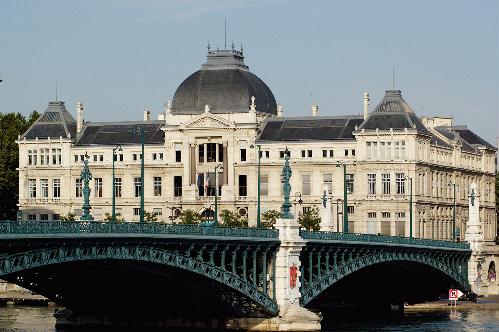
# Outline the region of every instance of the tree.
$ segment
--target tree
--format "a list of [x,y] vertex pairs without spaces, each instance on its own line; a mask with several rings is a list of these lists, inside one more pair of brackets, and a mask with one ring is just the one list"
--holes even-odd
[[[122,214],[118,213],[115,216],[116,222],[123,222],[124,220],[124,218],[120,215]],[[108,213],[105,213],[104,221],[112,221],[112,215]]]
[[18,172],[16,169],[19,165],[19,148],[15,142],[18,138],[18,135],[23,134],[40,115],[37,111],[33,111],[28,118],[18,113],[0,113],[0,203],[0,220],[16,220],[17,209],[17,204],[19,200],[18,189],[19,182],[18,179]]
[[60,220],[63,221],[76,221],[76,215],[73,213],[69,212],[66,216],[60,216]]
[[281,217],[281,212],[274,210],[268,210],[261,215],[263,220],[262,224],[260,225],[264,228],[274,228],[274,225],[277,219]]
[[144,211],[144,221],[149,222],[156,222],[157,220],[157,216],[154,214],[150,212]]
[[179,217],[180,221],[180,224],[199,224],[199,223],[201,220],[201,215],[198,213],[190,209],[188,209],[182,211]]
[[302,212],[299,213],[298,222],[302,228],[309,231],[311,230],[316,231],[320,230],[320,222],[321,220],[319,214],[319,209],[316,207],[312,207],[311,209],[306,211],[302,213]]
[[221,211],[221,217],[223,226],[232,227],[248,227],[248,222],[247,218],[242,217],[238,214],[232,211],[230,211],[226,209],[225,209]]

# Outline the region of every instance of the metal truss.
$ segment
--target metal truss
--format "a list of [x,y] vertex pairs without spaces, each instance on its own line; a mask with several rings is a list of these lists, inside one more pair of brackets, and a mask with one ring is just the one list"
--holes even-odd
[[369,242],[363,244],[355,243],[345,244],[319,241],[315,242],[309,241],[301,254],[301,279],[302,283],[301,292],[301,304],[305,306],[329,287],[343,278],[366,267],[385,262],[398,261],[416,262],[429,266],[442,272],[454,280],[459,287],[464,290],[470,290],[467,275],[467,262],[471,254],[470,250],[423,248],[390,245],[376,246]]

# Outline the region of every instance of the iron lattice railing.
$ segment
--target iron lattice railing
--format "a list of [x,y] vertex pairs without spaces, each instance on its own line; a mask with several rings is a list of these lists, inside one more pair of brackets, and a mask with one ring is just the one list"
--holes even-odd
[[273,239],[278,239],[278,230],[274,229],[250,228],[242,228],[215,226],[184,225],[149,222],[145,223],[133,222],[97,222],[93,221],[89,222],[75,221],[0,221],[0,238],[6,235],[34,235],[77,234],[132,234],[155,235],[194,236],[217,237],[252,238]]
[[470,245],[466,242],[456,242],[441,240],[415,238],[401,237],[397,236],[377,235],[371,234],[345,233],[318,231],[312,231],[300,230],[300,235],[303,239],[312,240],[325,240],[347,242],[360,242],[384,244],[403,245],[418,246],[442,248],[452,248],[470,250]]

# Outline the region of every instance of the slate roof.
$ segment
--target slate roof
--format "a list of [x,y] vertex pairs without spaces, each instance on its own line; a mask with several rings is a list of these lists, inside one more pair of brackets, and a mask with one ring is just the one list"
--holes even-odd
[[257,112],[267,113],[275,115],[277,111],[277,106],[274,95],[268,86],[258,77],[249,71],[243,60],[244,58],[242,51],[226,50],[208,52],[207,61],[200,70],[192,74],[182,82],[175,92],[172,103],[172,114],[203,114],[206,103],[210,108],[211,113],[240,113],[250,111],[251,97],[255,97],[256,108]]
[[365,122],[359,127],[359,130],[365,129],[366,130],[392,130],[416,129],[418,133],[424,134],[430,136],[433,134],[425,127],[419,118],[414,113],[412,109],[403,98],[400,90],[386,90],[384,98],[381,101],[369,115]]
[[47,108],[37,121],[23,134],[21,138],[31,139],[40,138],[38,139],[57,138],[61,137],[66,138],[75,138],[76,134],[76,121],[67,110],[63,101],[53,101],[49,103]]
[[104,145],[136,145],[140,144],[140,136],[132,134],[133,128],[137,126],[144,128],[144,134],[145,144],[164,144],[164,132],[160,129],[164,123],[163,121],[139,121],[135,122],[123,122],[101,123],[86,123],[79,137],[75,143],[75,146]]
[[479,153],[478,147],[485,147],[491,149],[496,150],[496,148],[481,138],[470,130],[465,126],[439,126],[434,129],[450,141],[457,140],[461,142],[461,149],[468,152],[475,153]]
[[353,132],[363,121],[363,116],[343,116],[331,117],[321,116],[313,117],[290,117],[268,118],[264,124],[262,131],[256,141],[317,141],[340,140],[351,140],[355,139]]

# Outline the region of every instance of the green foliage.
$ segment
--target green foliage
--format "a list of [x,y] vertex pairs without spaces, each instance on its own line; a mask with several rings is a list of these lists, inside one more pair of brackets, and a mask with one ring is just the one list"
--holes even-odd
[[182,224],[198,224],[201,220],[201,215],[198,213],[190,209],[188,209],[182,211],[179,217],[180,221],[179,223]]
[[242,217],[238,214],[232,211],[230,211],[226,209],[222,210],[220,215],[222,222],[223,226],[232,227],[248,227],[248,222],[247,218]]
[[281,212],[274,210],[268,210],[261,215],[262,222],[261,223],[261,227],[266,228],[274,228],[274,225],[277,219],[281,217]]
[[309,210],[304,212],[300,212],[298,218],[298,222],[303,229],[307,230],[311,230],[316,231],[320,230],[320,221],[319,210],[317,207],[313,207]]
[[66,216],[60,216],[60,220],[63,221],[76,221],[76,215],[73,213],[69,212]]
[[157,220],[157,216],[154,214],[150,212],[144,211],[144,221],[147,222],[156,222]]
[[[121,215],[120,213],[117,213],[115,217],[117,223],[118,222],[123,222],[124,220],[124,219]],[[108,213],[105,213],[104,221],[112,221],[112,215]]]
[[28,118],[18,113],[0,113],[0,203],[0,220],[16,220],[17,204],[19,199],[18,194],[18,173],[16,169],[19,165],[19,150],[18,146],[14,141],[18,139],[18,135],[23,134],[40,115],[37,111],[33,111]]

